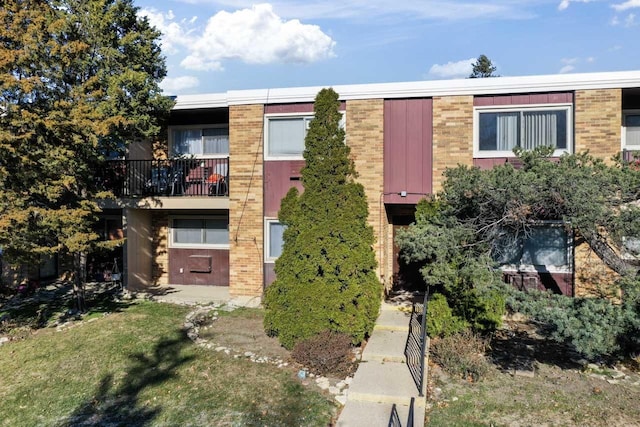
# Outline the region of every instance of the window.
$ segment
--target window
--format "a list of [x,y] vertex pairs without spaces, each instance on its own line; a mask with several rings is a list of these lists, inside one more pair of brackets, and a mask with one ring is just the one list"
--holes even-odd
[[199,246],[214,247],[219,247],[221,246],[228,247],[229,243],[228,219],[219,217],[203,218],[196,218],[182,217],[180,218],[173,218],[171,226],[171,247],[195,247]]
[[623,140],[623,149],[640,150],[640,112],[629,112],[624,114],[623,121],[624,119]]
[[217,157],[224,157],[228,156],[229,150],[229,134],[228,127],[218,127],[192,128],[173,128],[171,131],[171,156],[178,156]]
[[[265,123],[266,147],[265,154],[265,158],[274,160],[283,159],[302,159],[304,148],[305,150],[305,138],[311,121],[314,116],[306,115],[290,115],[288,116],[267,116]],[[344,112],[340,124],[343,129],[345,128],[345,116]]]
[[543,146],[550,146],[555,148],[554,156],[570,151],[571,141],[571,127],[570,106],[539,107],[527,107],[503,109],[491,109],[479,108],[475,110],[475,157],[498,157],[512,156],[514,148],[518,147],[528,150]]
[[284,242],[283,235],[286,226],[280,223],[276,220],[265,220],[265,262],[273,262],[281,255]]
[[267,137],[267,156],[276,158],[281,157],[290,157],[301,158],[305,147],[304,141],[312,116],[307,116],[301,117],[292,116],[288,117],[271,117],[267,118],[267,127],[266,131]]
[[528,231],[515,235],[507,232],[495,241],[492,253],[494,258],[504,269],[535,270],[541,267],[550,271],[565,271],[570,268],[571,252],[571,246],[569,233],[561,223],[543,224],[531,227]]

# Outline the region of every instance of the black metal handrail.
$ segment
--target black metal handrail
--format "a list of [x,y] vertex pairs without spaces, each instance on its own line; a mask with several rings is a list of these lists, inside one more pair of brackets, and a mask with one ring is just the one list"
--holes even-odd
[[114,160],[106,161],[103,169],[96,172],[96,184],[99,189],[112,191],[116,197],[182,196],[228,196],[229,182],[229,158],[195,159],[184,159],[125,160]]
[[[396,404],[393,404],[389,418],[388,427],[403,427],[398,413]],[[413,396],[410,401],[409,410],[405,427],[414,427],[414,405],[415,399]]]
[[409,327],[409,332],[404,353],[407,361],[407,365],[418,389],[419,396],[423,397],[424,393],[425,359],[427,337],[426,324],[428,292],[426,292],[422,303],[414,303],[412,309]]

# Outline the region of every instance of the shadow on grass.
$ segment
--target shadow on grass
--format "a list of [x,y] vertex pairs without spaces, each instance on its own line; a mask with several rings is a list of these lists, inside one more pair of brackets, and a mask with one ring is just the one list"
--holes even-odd
[[556,342],[539,335],[533,335],[529,331],[515,330],[500,330],[492,337],[488,354],[496,366],[503,371],[532,368],[534,361],[548,365],[552,365],[564,369],[576,369],[581,367],[577,361],[581,357],[568,345]]
[[[73,309],[75,303],[73,293],[73,285],[69,282],[57,282],[41,289],[32,295],[28,296],[13,295],[0,303],[0,313],[8,327],[15,328],[28,327],[32,329],[37,329],[45,327],[55,320],[61,323],[79,318],[77,313]],[[120,312],[131,304],[118,299],[121,289],[118,285],[106,282],[104,283],[90,283],[86,285],[86,301],[88,308],[86,315],[98,313]],[[4,327],[0,321],[0,333]]]
[[144,402],[140,403],[140,393],[148,387],[153,387],[176,377],[176,368],[192,360],[194,356],[185,356],[181,355],[183,348],[191,343],[181,330],[181,337],[177,339],[165,339],[157,343],[151,356],[141,353],[130,356],[132,365],[127,371],[121,385],[114,389],[113,375],[109,374],[102,378],[94,396],[79,405],[67,419],[57,426],[61,427],[92,426],[146,426],[163,410],[161,406],[149,406]]

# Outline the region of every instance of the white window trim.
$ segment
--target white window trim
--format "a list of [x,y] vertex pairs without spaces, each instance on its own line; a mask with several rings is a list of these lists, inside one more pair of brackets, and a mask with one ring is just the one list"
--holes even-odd
[[264,222],[264,262],[270,264],[274,263],[279,257],[270,257],[269,251],[270,241],[270,229],[269,225],[275,223],[280,223],[280,221],[276,218],[269,217],[265,217]]
[[173,215],[168,217],[169,223],[168,231],[169,237],[169,248],[192,249],[230,249],[230,243],[224,244],[210,244],[174,243],[173,222],[176,219],[198,219],[205,220],[209,219],[216,220],[227,220],[227,227],[229,227],[228,217],[224,215],[206,215],[202,216],[196,215]]
[[[168,153],[171,158],[173,155],[173,131],[176,130],[211,129],[209,128],[226,128],[229,134],[229,124],[202,124],[200,125],[184,125],[168,126]],[[225,159],[229,157],[229,153],[225,153],[221,154],[209,154],[195,155],[192,157],[199,159]],[[229,143],[231,142],[229,139]]]
[[[264,160],[304,160],[303,153],[297,155],[281,156],[283,155],[273,156],[269,154],[269,122],[272,119],[301,118],[306,118],[313,119],[316,115],[313,113],[270,113],[264,115],[264,125],[263,129],[264,137]],[[342,117],[341,122],[346,132],[346,111],[340,110]],[[345,144],[347,144],[346,135],[345,133]]]
[[519,112],[528,110],[531,111],[539,111],[562,110],[566,111],[566,115],[567,128],[566,132],[567,138],[567,149],[556,149],[552,155],[554,157],[558,157],[566,153],[571,153],[573,149],[573,132],[574,128],[572,108],[574,104],[568,103],[563,103],[559,104],[530,104],[516,105],[494,106],[484,106],[474,107],[473,118],[473,158],[488,158],[505,157],[512,158],[516,155],[511,151],[495,150],[491,151],[479,149],[479,118],[481,113]]
[[627,146],[626,141],[626,126],[625,124],[627,115],[640,115],[640,109],[632,109],[623,111],[621,129],[621,150],[626,150],[633,151],[640,150],[640,145],[631,145]]
[[[567,250],[567,265],[560,266],[548,265],[541,266],[529,264],[509,264],[501,265],[500,268],[503,272],[508,272],[537,273],[559,273],[568,274],[573,272],[573,267],[574,263],[573,256],[573,231],[567,231],[566,252]],[[561,221],[543,221],[532,225],[532,227],[539,226],[552,226],[563,227],[566,225]]]

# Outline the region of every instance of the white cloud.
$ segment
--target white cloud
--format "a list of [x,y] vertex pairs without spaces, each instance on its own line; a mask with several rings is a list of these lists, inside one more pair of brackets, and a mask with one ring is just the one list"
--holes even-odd
[[561,74],[568,73],[574,70],[575,68],[575,66],[568,64],[564,66],[559,70],[560,75]]
[[445,78],[466,77],[471,74],[473,68],[472,64],[476,61],[476,58],[471,58],[453,62],[449,62],[445,64],[434,64],[429,70],[428,74],[440,78]]
[[634,8],[640,8],[640,0],[628,0],[628,1],[621,3],[617,4],[613,4],[611,7],[617,11],[619,12]]
[[635,19],[636,15],[634,13],[630,13],[625,19],[625,25],[626,27],[630,27],[634,25],[635,23]]
[[175,17],[174,13],[170,9],[167,13],[163,13],[154,9],[141,9],[138,13],[142,16],[147,17],[149,23],[162,33],[160,41],[164,53],[169,54],[173,54],[178,52],[180,47],[187,46],[192,43],[193,39],[191,32],[186,25],[195,22],[196,16],[189,21],[183,20],[179,22],[174,21]]
[[165,93],[171,95],[176,94],[187,89],[198,87],[199,83],[200,83],[197,77],[191,76],[182,76],[173,78],[167,77],[161,81],[160,86]]
[[247,9],[238,10],[232,13],[222,11],[209,18],[205,30],[188,48],[190,53],[181,63],[183,67],[196,70],[216,70],[222,68],[222,61],[226,59],[238,59],[247,63],[263,64],[276,62],[291,63],[310,63],[334,56],[333,49],[336,43],[316,25],[303,24],[297,19],[285,21],[275,14],[270,4],[260,4]]
[[567,9],[569,7],[570,3],[588,3],[597,0],[562,0],[558,6],[558,10],[562,11],[563,10]]

